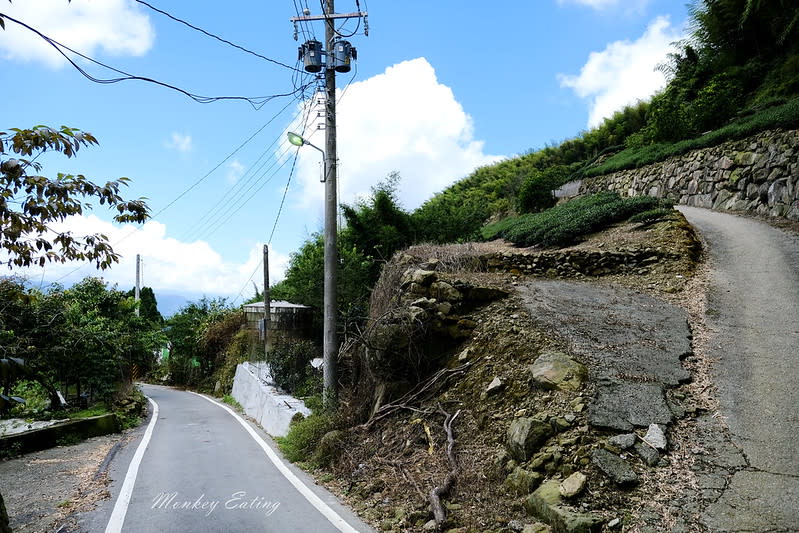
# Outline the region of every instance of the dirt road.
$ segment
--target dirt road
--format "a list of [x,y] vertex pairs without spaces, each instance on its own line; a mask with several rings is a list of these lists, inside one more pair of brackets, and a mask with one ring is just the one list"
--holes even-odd
[[718,389],[720,414],[729,429],[733,443],[744,457],[740,465],[725,466],[730,475],[715,500],[705,510],[703,520],[710,531],[760,532],[773,531],[799,531],[799,410],[799,390],[797,383],[799,372],[799,238],[756,220],[695,208],[679,208],[707,241],[712,276],[707,305],[707,322],[712,331],[709,354],[713,360],[713,377]]

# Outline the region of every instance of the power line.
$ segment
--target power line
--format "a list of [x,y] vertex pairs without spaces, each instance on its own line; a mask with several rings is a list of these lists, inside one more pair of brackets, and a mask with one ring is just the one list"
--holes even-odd
[[254,56],[291,70],[297,70],[297,69],[279,61],[270,58],[246,48],[205,30],[148,3],[143,0],[135,0],[136,2],[145,6],[152,10],[157,12],[171,19],[205,35]]
[[[1,12],[0,17],[15,23],[29,30],[41,37],[57,51],[80,73],[92,82],[100,84],[108,84],[131,80],[137,80],[151,83],[180,92],[199,103],[209,103],[222,100],[240,100],[248,102],[254,109],[258,110],[270,100],[281,97],[294,96],[299,92],[305,90],[310,84],[295,89],[291,92],[287,93],[256,97],[232,96],[219,96],[213,97],[198,95],[176,86],[147,77],[130,74],[101,62],[77,51],[49,37],[32,27]],[[92,76],[70,58],[64,51],[64,49],[95,64],[122,75],[124,77],[103,79]]]
[[[205,180],[258,135],[262,131],[267,127],[291,105],[296,100],[292,100],[282,108],[264,124],[237,147],[215,166],[204,175],[198,179],[166,205],[154,214],[149,217],[153,220],[172,206],[192,190]],[[68,277],[91,263],[87,261],[67,273],[56,280],[56,283]],[[134,229],[111,245],[116,246],[130,237],[138,231]]]

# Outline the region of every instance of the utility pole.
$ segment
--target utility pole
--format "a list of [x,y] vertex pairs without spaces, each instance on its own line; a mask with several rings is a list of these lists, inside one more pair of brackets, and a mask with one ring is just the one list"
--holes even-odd
[[[140,262],[141,264],[140,254],[136,254],[136,278],[134,296],[137,303],[140,301]],[[140,310],[138,305],[135,310],[136,317],[140,315]]]
[[323,309],[323,343],[324,401],[326,406],[335,405],[337,393],[337,363],[338,349],[336,325],[337,311],[337,276],[338,265],[337,242],[337,154],[336,131],[336,72],[348,72],[350,68],[350,61],[357,58],[357,53],[348,41],[340,39],[335,27],[335,21],[340,19],[363,18],[365,22],[364,31],[368,35],[368,14],[363,12],[335,14],[334,0],[325,0],[326,10],[321,16],[311,16],[307,9],[303,17],[294,17],[290,19],[295,25],[295,41],[297,37],[297,22],[321,20],[325,22],[325,43],[326,51],[321,51],[321,43],[314,41],[308,41],[300,47],[300,59],[304,61],[305,71],[317,73],[322,70],[321,54],[325,54],[327,58],[324,74],[326,99],[325,106],[325,168],[324,288]]
[[[325,184],[324,272],[324,304],[323,350],[324,368],[323,372],[324,388],[324,401],[335,404],[337,393],[337,361],[338,349],[336,333],[337,303],[337,266],[338,261],[337,246],[337,168],[335,68],[327,68],[325,72],[326,100],[325,142],[327,159],[327,172]],[[335,29],[334,22],[328,18],[325,22],[326,32],[326,47],[329,52],[334,49]],[[327,0],[327,15],[334,15],[334,0]]]
[[271,320],[271,307],[269,287],[269,268],[268,245],[264,244],[263,249],[263,259],[264,269],[263,273],[264,281],[263,297],[264,305],[264,316],[263,320],[264,334],[264,355],[268,355],[269,345],[269,331]]

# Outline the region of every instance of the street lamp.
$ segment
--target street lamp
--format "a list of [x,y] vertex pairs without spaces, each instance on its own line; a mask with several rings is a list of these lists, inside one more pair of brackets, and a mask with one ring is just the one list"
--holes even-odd
[[300,135],[293,132],[287,132],[287,136],[290,143],[295,146],[300,147],[307,145],[312,147],[319,151],[322,155],[323,159],[323,176],[320,181],[324,183],[327,177],[327,158],[325,152],[320,148],[311,143]]
[[[335,406],[336,399],[337,375],[337,359],[338,351],[336,333],[337,295],[337,265],[338,261],[337,244],[337,224],[336,220],[337,202],[335,156],[328,165],[326,152],[294,132],[287,132],[288,139],[291,144],[298,147],[308,145],[316,149],[322,154],[324,163],[324,172],[322,182],[325,182],[325,217],[324,240],[324,287],[323,310],[323,398],[326,410]],[[328,142],[328,150],[332,155],[336,153],[335,143]],[[330,169],[330,179],[328,182],[328,169]]]

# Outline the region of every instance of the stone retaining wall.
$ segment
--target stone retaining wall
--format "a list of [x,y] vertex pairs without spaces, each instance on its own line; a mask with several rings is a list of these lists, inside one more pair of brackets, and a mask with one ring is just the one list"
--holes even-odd
[[508,272],[519,275],[532,275],[558,277],[589,276],[600,276],[609,274],[634,273],[646,273],[649,267],[662,261],[682,259],[681,253],[662,247],[629,247],[605,251],[579,250],[535,252],[508,252],[483,255],[479,258],[488,272]]
[[777,130],[764,132],[744,140],[728,142],[714,147],[698,150],[641,168],[621,171],[584,180],[580,188],[581,194],[612,190],[627,196],[647,195],[668,198],[680,204],[722,210],[734,210],[799,220],[799,130],[782,131]]

